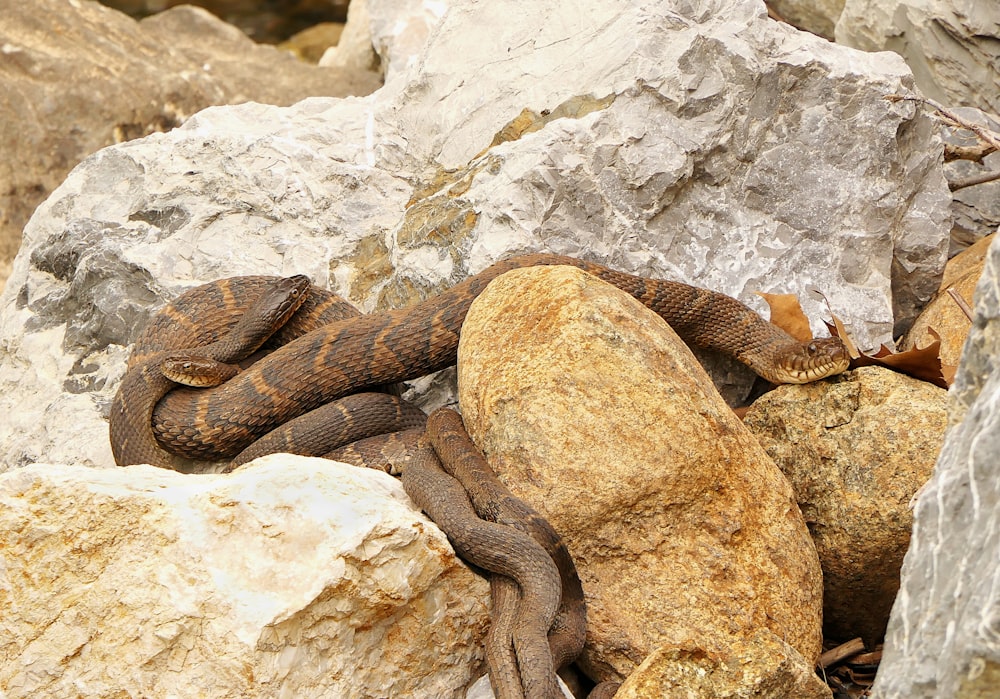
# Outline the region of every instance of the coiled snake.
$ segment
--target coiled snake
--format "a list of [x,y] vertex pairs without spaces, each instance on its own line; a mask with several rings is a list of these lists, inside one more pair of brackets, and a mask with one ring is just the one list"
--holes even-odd
[[[171,465],[174,454],[193,459],[231,459],[271,430],[280,429],[237,459],[241,463],[269,451],[294,450],[300,453],[325,454],[338,445],[323,438],[299,450],[313,430],[311,416],[282,429],[280,425],[342,397],[437,371],[454,362],[461,325],[472,302],[493,278],[516,267],[563,264],[578,267],[626,291],[663,317],[687,343],[728,353],[773,383],[803,383],[845,370],[849,361],[845,347],[835,337],[799,342],[731,297],[676,282],[642,278],[579,259],[539,253],[501,261],[443,293],[408,308],[363,316],[337,297],[312,287],[284,326],[276,316],[287,316],[287,305],[275,300],[276,277],[240,277],[208,284],[181,295],[157,314],[138,340],[110,414],[111,442],[117,464]],[[577,650],[561,651],[559,633],[553,644],[556,655],[576,654],[581,643],[582,592],[568,553],[553,580],[552,560],[561,544],[554,532],[539,531],[533,511],[514,506],[493,486],[475,489],[483,475],[456,480],[431,464],[454,442],[455,417],[434,415],[429,433],[412,432],[413,446],[394,459],[412,496],[476,564],[518,580],[521,601],[534,605],[530,613],[508,604],[508,617],[522,615],[503,639],[493,639],[493,652],[500,667],[493,680],[500,696],[555,697],[552,658],[542,658],[540,648],[561,596],[571,639]],[[239,361],[266,340],[261,318],[278,328],[264,348],[278,347],[223,384],[212,388],[171,388],[173,384],[156,371],[163,360],[187,349],[227,362]],[[424,422],[393,397],[343,400],[382,402],[390,415],[375,433],[405,429]],[[362,420],[343,402],[326,409],[325,423],[337,422],[349,442],[366,434],[353,428]],[[515,551],[513,557],[496,553],[497,538],[522,527],[531,534],[518,543],[499,546]],[[524,687],[509,676],[511,643]],[[525,632],[528,617],[543,619],[540,641],[537,628]],[[488,534],[473,534],[480,526],[473,521],[489,520]],[[554,589],[555,598],[533,593],[540,586]],[[493,582],[495,596],[504,594],[504,583]]]

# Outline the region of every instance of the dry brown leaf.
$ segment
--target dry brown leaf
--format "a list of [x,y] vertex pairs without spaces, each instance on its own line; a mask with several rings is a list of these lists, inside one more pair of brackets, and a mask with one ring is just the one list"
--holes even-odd
[[[842,322],[831,310],[832,322],[824,321],[832,336],[839,337],[844,343],[852,360],[849,368],[864,366],[881,366],[948,389],[954,378],[955,368],[941,363],[939,355],[941,337],[932,329],[928,329],[935,341],[926,347],[897,353],[883,345],[874,353],[861,353]],[[771,310],[771,322],[784,330],[797,340],[806,341],[813,339],[808,320],[802,310],[797,297],[793,294],[773,294],[755,292],[767,302]],[[820,294],[826,302],[829,310],[829,302]]]
[[853,340],[849,335],[842,321],[831,311],[830,315],[834,322],[824,321],[831,335],[840,338],[847,348],[849,356],[853,359],[857,359],[861,354]]
[[839,337],[847,346],[852,359],[849,369],[864,366],[881,366],[928,382],[947,389],[954,379],[955,367],[943,364],[940,359],[940,336],[932,329],[927,329],[935,340],[925,348],[919,348],[897,353],[883,345],[873,354],[859,352],[843,325],[835,315],[831,314],[835,322],[826,324],[832,335]]
[[770,308],[770,322],[784,330],[795,339],[806,343],[813,338],[808,319],[802,310],[797,296],[793,294],[771,294],[757,291],[756,293],[766,301]]

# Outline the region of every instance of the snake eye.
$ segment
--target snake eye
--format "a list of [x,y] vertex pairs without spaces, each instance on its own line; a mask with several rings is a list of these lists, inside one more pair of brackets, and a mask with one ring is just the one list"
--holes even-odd
[[807,345],[807,348],[810,354],[816,354],[819,350],[819,344],[814,340]]

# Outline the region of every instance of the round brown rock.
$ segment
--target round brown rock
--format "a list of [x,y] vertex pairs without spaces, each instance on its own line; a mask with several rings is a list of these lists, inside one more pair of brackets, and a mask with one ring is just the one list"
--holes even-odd
[[589,606],[589,632],[582,663],[591,676],[602,679],[626,676],[651,652],[689,628],[699,628],[715,648],[764,627],[785,640],[811,664],[820,652],[821,577],[815,551],[787,481],[723,401],[686,346],[662,320],[631,297],[591,276],[566,266],[516,270],[496,278],[473,304],[463,326],[458,359],[460,401],[466,427],[507,486],[541,512],[562,536],[578,566]]
[[941,343],[939,353],[942,363],[953,366],[958,365],[966,338],[971,327],[971,321],[948,290],[954,290],[971,308],[975,288],[983,270],[985,255],[994,236],[984,238],[948,262],[940,290],[916,319],[900,346],[901,350],[925,347],[935,341],[932,330],[940,337]]
[[614,695],[614,699],[630,699],[708,697],[716,699],[830,699],[831,691],[797,652],[765,628],[736,639],[722,647],[711,648],[711,642],[701,637],[697,630],[692,629],[690,637],[665,645],[650,654]]
[[828,637],[845,641],[860,635],[870,647],[882,638],[899,584],[899,572],[913,526],[909,501],[930,476],[944,439],[947,390],[879,367],[865,367],[821,383],[798,386],[782,386],[757,400],[745,416],[745,422],[792,484],[801,509],[809,525],[824,569],[824,626]]

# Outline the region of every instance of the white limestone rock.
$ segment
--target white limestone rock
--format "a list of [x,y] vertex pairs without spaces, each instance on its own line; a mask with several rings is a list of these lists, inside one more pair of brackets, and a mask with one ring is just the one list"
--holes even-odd
[[0,475],[0,685],[4,697],[110,696],[191,697],[460,697],[482,669],[481,639],[488,624],[488,584],[457,561],[444,535],[414,508],[398,483],[385,474],[318,459],[273,455],[226,476],[188,476],[143,465],[112,470],[38,464]]
[[[365,98],[313,98],[284,109],[254,104],[204,110],[174,131],[103,150],[80,165],[34,215],[0,304],[0,411],[18,417],[0,425],[0,452],[7,467],[43,460],[105,465],[111,462],[103,419],[120,376],[127,346],[158,304],[197,283],[238,273],[305,273],[351,298],[364,310],[410,303],[513,253],[541,250],[584,256],[641,274],[677,278],[728,292],[762,310],[754,290],[800,292],[817,330],[826,306],[808,290],[821,289],[864,346],[888,340],[935,287],[947,246],[948,202],[933,123],[910,104],[889,104],[882,95],[912,88],[910,74],[898,56],[855,52],[766,19],[761,4],[744,0],[681,0],[650,4],[590,0],[525,4],[514,23],[505,7],[483,0],[406,4],[368,0],[369,32],[389,65],[385,87]],[[752,379],[742,368],[715,362],[712,376],[733,401],[745,394]]]
[[928,699],[942,697],[973,699],[995,696],[1000,680],[1000,528],[1000,312],[1000,244],[993,241],[975,297],[975,315],[950,398],[949,417],[951,425],[931,479],[922,492],[915,508],[912,540],[901,571],[901,586],[889,620],[884,652],[872,696],[878,699]]

